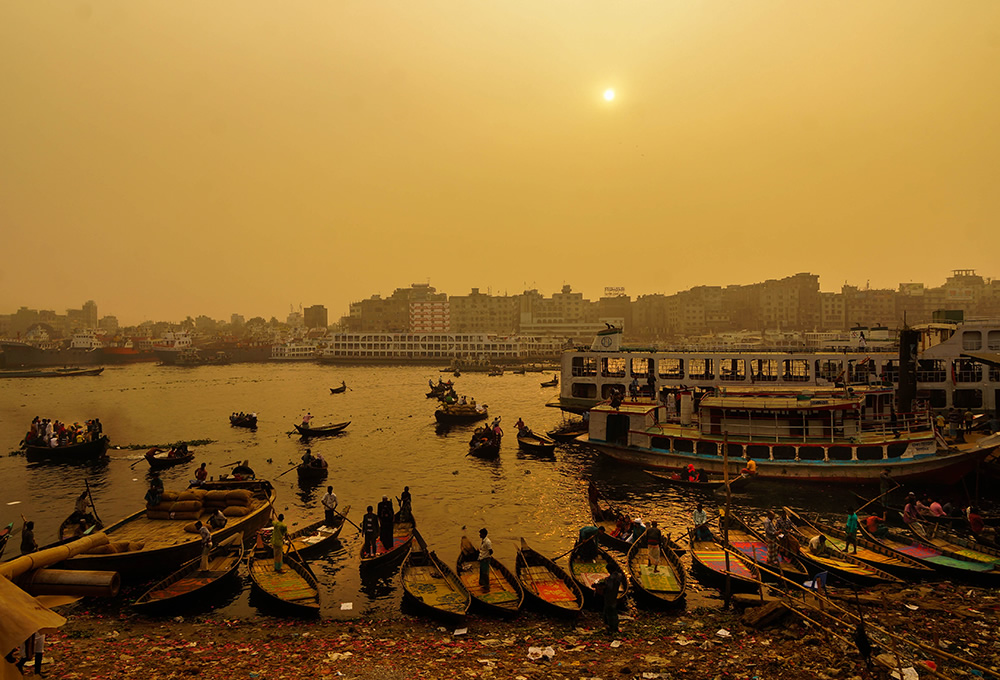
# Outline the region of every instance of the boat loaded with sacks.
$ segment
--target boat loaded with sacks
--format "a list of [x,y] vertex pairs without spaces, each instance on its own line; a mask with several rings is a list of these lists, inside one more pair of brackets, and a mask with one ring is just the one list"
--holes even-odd
[[102,571],[118,571],[125,582],[141,580],[176,569],[183,563],[201,555],[201,539],[194,526],[197,520],[207,523],[210,516],[219,508],[229,519],[225,527],[212,532],[213,542],[218,543],[232,535],[241,532],[246,536],[252,536],[267,523],[276,494],[270,482],[263,480],[249,481],[224,481],[206,482],[201,488],[182,491],[164,491],[159,504],[138,511],[108,526],[104,531],[110,541],[107,545],[99,546],[90,552],[78,554],[60,563],[57,568]]

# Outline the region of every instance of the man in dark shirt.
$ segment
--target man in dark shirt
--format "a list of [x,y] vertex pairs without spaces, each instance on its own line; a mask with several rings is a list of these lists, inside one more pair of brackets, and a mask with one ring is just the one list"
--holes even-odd
[[617,607],[618,603],[618,597],[623,578],[623,572],[620,570],[614,570],[602,581],[603,589],[603,619],[611,633],[619,633],[619,628],[618,611]]
[[28,554],[36,551],[38,547],[33,531],[34,527],[33,521],[28,521],[26,520],[23,525],[21,543],[21,554]]
[[377,511],[380,532],[380,539],[386,550],[392,549],[394,540],[393,534],[394,522],[394,512],[392,503],[387,496],[383,496],[382,501],[378,504]]
[[660,550],[663,538],[661,530],[658,527],[656,521],[651,521],[650,526],[645,533],[648,553],[647,566],[653,566],[653,571],[658,573],[658,566],[660,562]]
[[367,512],[363,517],[361,525],[364,538],[364,547],[362,552],[364,556],[373,557],[377,552],[377,546],[376,541],[379,534],[379,520],[377,516],[373,511],[372,506],[367,506]]

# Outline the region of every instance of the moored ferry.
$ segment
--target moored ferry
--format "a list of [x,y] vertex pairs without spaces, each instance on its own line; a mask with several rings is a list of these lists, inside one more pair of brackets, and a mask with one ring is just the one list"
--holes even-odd
[[[568,350],[562,354],[560,395],[549,404],[579,414],[610,398],[614,392],[636,388],[645,399],[657,399],[664,390],[671,392],[682,388],[747,387],[792,388],[829,387],[838,384],[899,386],[900,356],[881,347],[865,349],[857,346],[843,351],[794,349],[782,351],[727,349],[673,350],[623,347],[621,328],[601,330],[591,347]],[[917,399],[933,409],[950,408],[995,413],[1000,402],[1000,320],[971,320],[956,324],[930,324],[915,328],[920,334],[916,364]]]
[[612,459],[649,468],[676,468],[692,464],[711,473],[723,473],[728,461],[730,474],[736,475],[749,460],[754,460],[760,478],[832,482],[875,481],[885,469],[897,482],[955,483],[997,446],[997,435],[973,444],[947,447],[935,432],[929,413],[897,413],[894,409],[894,390],[861,388],[752,390],[721,388],[698,399],[692,390],[685,390],[664,402],[638,399],[625,402],[618,396],[589,410],[589,434],[579,438]]

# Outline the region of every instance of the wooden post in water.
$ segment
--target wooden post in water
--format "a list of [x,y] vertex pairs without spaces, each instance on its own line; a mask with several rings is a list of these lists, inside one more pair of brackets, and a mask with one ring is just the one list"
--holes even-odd
[[729,483],[728,460],[728,432],[725,431],[723,441],[723,456],[724,468],[723,473],[724,483],[726,491],[725,512],[722,526],[725,569],[724,608],[729,610],[731,603],[731,592],[730,561],[728,535],[728,527],[730,514],[731,494]]

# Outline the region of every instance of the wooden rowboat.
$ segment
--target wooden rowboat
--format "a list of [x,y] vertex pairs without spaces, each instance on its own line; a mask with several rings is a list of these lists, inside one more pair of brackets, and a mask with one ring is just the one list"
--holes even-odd
[[454,425],[471,423],[488,418],[488,411],[486,406],[478,407],[469,405],[453,404],[446,404],[439,407],[435,412],[435,418],[438,423],[445,425]]
[[[746,558],[740,553],[726,549],[714,539],[709,541],[696,540],[692,534],[689,543],[689,548],[695,571],[706,584],[720,589],[724,588],[727,574],[730,580],[730,587],[733,592],[755,592],[759,589],[760,574],[754,562]],[[725,562],[728,554],[728,570]]]
[[13,526],[13,522],[7,524],[7,526],[0,530],[0,557],[2,557],[6,544],[9,539],[12,532]]
[[365,555],[363,542],[360,550],[360,569],[365,570],[380,569],[397,564],[405,557],[410,549],[415,531],[415,521],[400,521],[400,513],[397,512],[394,517],[393,532],[393,545],[387,548],[380,540],[376,540],[376,555]]
[[313,480],[326,478],[328,474],[328,465],[324,463],[323,465],[314,465],[310,463],[300,463],[297,467],[297,474],[300,479],[304,479]]
[[862,522],[861,532],[867,539],[886,548],[903,554],[943,574],[964,579],[996,584],[1000,574],[993,564],[946,554],[934,547],[920,542],[909,536],[890,529],[883,537],[870,534]]
[[[103,528],[103,522],[92,514],[82,516],[74,511],[60,525],[58,535],[60,541],[75,538],[81,535],[88,535],[98,531]],[[83,520],[84,524],[83,531],[79,532],[80,520]]]
[[[575,545],[569,556],[569,573],[584,594],[585,600],[589,600],[593,606],[599,608],[603,607],[603,596],[597,592],[596,585],[605,579],[613,572],[619,572],[623,573],[617,599],[618,606],[625,604],[629,588],[629,579],[625,577],[622,569],[615,559],[597,545],[593,537]],[[594,551],[592,556],[587,555],[588,551]]]
[[320,597],[316,578],[307,564],[293,553],[283,555],[283,570],[279,573],[274,570],[273,552],[269,549],[253,551],[248,565],[252,586],[272,604],[277,605],[287,612],[302,616],[318,616],[320,605]]
[[[738,552],[767,571],[760,572],[764,578],[772,577],[770,572],[776,572],[787,578],[801,582],[809,578],[809,570],[799,557],[784,550],[779,550],[777,560],[773,563],[769,562],[769,551],[766,537],[739,516],[731,512],[728,516],[728,544],[731,550]],[[720,533],[727,517],[723,509],[719,517]]]
[[[649,470],[644,470],[648,475],[671,486],[700,489],[708,491],[723,490],[725,486],[725,481],[722,475],[706,475],[705,481],[692,481],[683,478],[686,471],[682,469],[677,472],[678,477],[674,477],[672,473],[668,474]],[[735,490],[743,488],[751,481],[752,477],[746,474],[730,476],[729,483],[730,490]]]
[[243,533],[237,533],[230,536],[213,548],[209,555],[207,570],[200,570],[200,556],[189,561],[169,576],[152,587],[144,593],[131,605],[145,614],[204,601],[211,591],[215,590],[223,580],[235,574],[244,557],[245,551]]
[[235,415],[230,415],[230,422],[231,426],[253,429],[257,428],[257,416],[252,414],[245,414],[241,416]]
[[627,556],[628,572],[635,590],[658,604],[671,606],[681,603],[685,596],[687,577],[686,572],[676,552],[668,547],[661,548],[660,564],[655,572],[648,564],[649,554],[644,532],[631,546]]
[[342,380],[342,385],[338,387],[330,388],[331,394],[335,394],[344,393],[347,388],[346,383]]
[[351,421],[334,424],[315,427],[304,426],[299,424],[293,424],[298,433],[304,437],[313,437],[337,435],[349,426]]
[[465,535],[461,539],[460,552],[456,565],[456,573],[473,598],[473,605],[486,612],[502,616],[514,616],[519,612],[524,600],[524,590],[513,573],[494,557],[490,557],[489,587],[480,586],[480,574],[479,551]]
[[926,545],[932,546],[947,555],[963,558],[994,565],[995,568],[1000,569],[1000,550],[993,547],[973,542],[950,531],[942,525],[927,525],[920,521],[911,521],[907,526],[910,534],[917,540]]
[[[806,548],[801,551],[801,558],[821,571],[825,571],[849,583],[860,585],[870,585],[887,582],[902,583],[901,579],[877,567],[868,564],[857,557],[851,554],[837,550],[832,546],[828,546],[828,551],[826,555],[816,555]],[[784,508],[789,518],[793,521],[796,531],[805,538],[806,543],[815,536],[822,533],[818,529],[802,520],[791,508]]]
[[194,453],[190,451],[185,447],[173,447],[168,450],[154,447],[148,450],[144,456],[151,469],[156,470],[160,470],[189,462],[194,459]]
[[346,522],[346,517],[350,510],[351,506],[347,505],[340,511],[336,512],[337,516],[332,526],[326,524],[325,520],[318,521],[289,534],[286,539],[292,544],[289,552],[296,552],[303,557],[309,557],[319,554],[328,549],[338,538]]
[[[857,540],[857,557],[865,562],[902,578],[910,579],[927,577],[933,575],[935,571],[932,567],[902,553],[870,539],[867,535],[859,533]],[[846,549],[846,531],[820,522],[816,520],[807,520],[791,511],[801,524],[808,524],[826,536],[827,543],[837,550],[842,551]]]
[[558,386],[559,380],[557,375],[553,375],[552,379],[548,381],[542,382],[540,384],[541,387],[553,387]]
[[106,434],[95,440],[76,444],[70,444],[54,447],[26,444],[24,446],[27,461],[32,463],[37,462],[68,463],[83,462],[87,463],[107,458],[107,450],[109,443],[109,438]]
[[471,605],[472,598],[462,581],[433,551],[429,551],[421,535],[414,528],[413,533],[414,540],[401,568],[401,578],[405,596],[429,614],[459,621],[464,619]]
[[554,455],[555,449],[555,441],[543,435],[538,435],[533,433],[529,430],[525,430],[517,433],[517,439],[519,448],[525,452],[537,455],[545,455],[549,456]]
[[587,434],[588,430],[588,424],[582,420],[578,422],[571,422],[548,431],[546,435],[557,442],[566,443],[571,442],[581,435]]
[[563,616],[577,616],[583,607],[583,594],[576,582],[560,567],[554,562],[528,546],[525,540],[521,537],[521,543],[516,556],[516,576],[529,600],[548,613]]
[[500,439],[498,438],[495,440],[481,439],[473,441],[470,445],[469,451],[466,455],[487,459],[494,459],[499,457],[500,449]]

